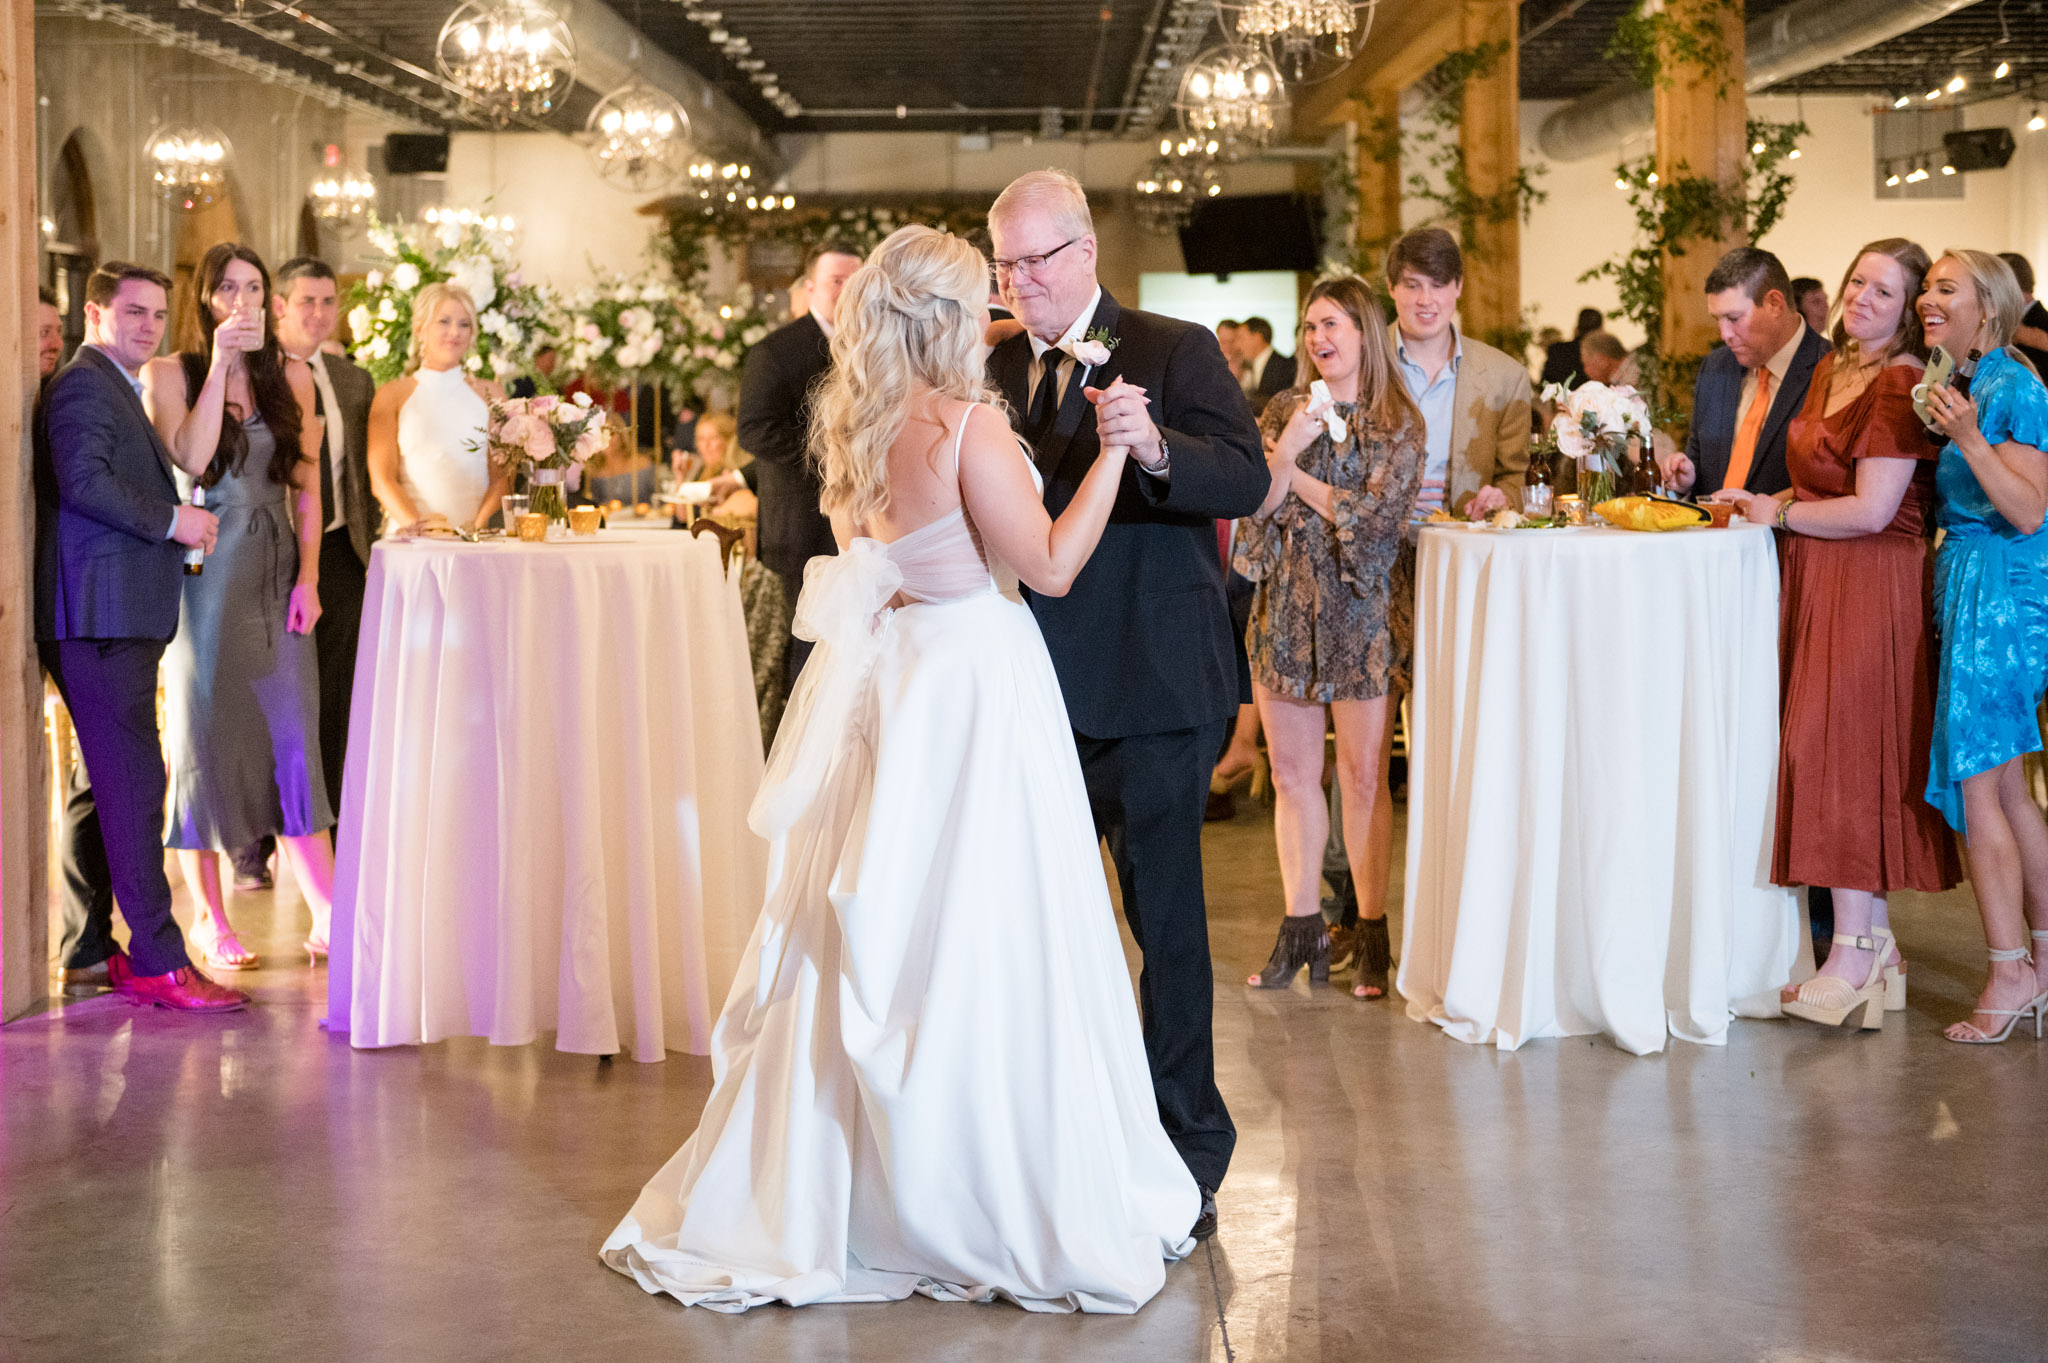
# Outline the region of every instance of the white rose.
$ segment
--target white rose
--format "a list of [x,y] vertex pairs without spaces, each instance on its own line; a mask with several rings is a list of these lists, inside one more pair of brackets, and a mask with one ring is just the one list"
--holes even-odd
[[372,317],[369,308],[365,305],[359,304],[348,313],[347,321],[351,334],[359,341],[365,340],[372,327]]
[[393,286],[402,292],[412,292],[420,285],[420,273],[417,267],[410,262],[401,262],[392,270],[391,279]]
[[484,362],[483,357],[478,354],[472,354],[465,360],[465,367],[472,372],[478,372],[482,369]]
[[372,360],[383,360],[391,354],[391,344],[389,338],[379,334],[370,343],[365,352]]
[[377,291],[383,286],[384,278],[383,272],[378,270],[371,270],[366,277],[366,287],[373,292]]
[[508,349],[517,350],[521,347],[525,339],[523,331],[515,324],[506,321],[499,335],[502,342]]
[[651,283],[642,288],[640,295],[641,300],[649,302],[660,301],[666,297],[666,290],[664,286],[658,283]]
[[377,312],[377,316],[381,321],[390,322],[397,320],[397,311],[393,300],[387,297],[380,302]]
[[455,222],[451,220],[442,222],[437,231],[437,239],[442,247],[452,249],[460,244],[463,235],[461,227]]
[[576,406],[588,409],[592,406],[592,401],[587,393],[580,391],[573,395],[571,400]]
[[503,314],[493,310],[482,312],[479,318],[479,326],[485,333],[495,335],[501,334],[507,324],[506,320]]
[[450,264],[450,282],[468,292],[479,311],[488,308],[496,298],[495,267],[486,256],[468,256]]

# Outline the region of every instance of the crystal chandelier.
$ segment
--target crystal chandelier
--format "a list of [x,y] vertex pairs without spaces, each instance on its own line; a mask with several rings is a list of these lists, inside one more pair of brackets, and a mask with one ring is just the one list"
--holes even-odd
[[227,178],[232,166],[232,149],[224,133],[210,125],[186,125],[160,129],[145,140],[144,155],[153,170],[153,180],[163,198],[174,206],[188,211],[212,204],[227,192]]
[[1190,137],[1177,142],[1170,138],[1160,140],[1160,153],[1138,175],[1133,184],[1138,219],[1143,229],[1167,236],[1188,223],[1195,206],[1202,200],[1220,195],[1222,187],[1215,159],[1221,148],[1216,140]]
[[436,48],[437,68],[502,126],[516,117],[538,117],[551,111],[572,84],[575,54],[573,37],[560,15],[537,0],[467,0],[444,23]]
[[1196,58],[1183,75],[1176,110],[1182,129],[1191,135],[1219,143],[1219,156],[1233,161],[1267,144],[1286,117],[1285,85],[1276,66],[1260,49],[1217,47]]
[[690,121],[679,101],[635,76],[594,106],[586,125],[590,152],[600,174],[610,182],[637,192],[665,188],[681,178],[689,151]]
[[1235,32],[1240,38],[1264,45],[1295,82],[1331,75],[1348,64],[1363,44],[1375,14],[1376,0],[1244,0],[1236,7]]
[[316,218],[322,222],[346,226],[361,221],[374,204],[376,193],[374,182],[350,170],[338,178],[331,176],[315,181],[308,192]]

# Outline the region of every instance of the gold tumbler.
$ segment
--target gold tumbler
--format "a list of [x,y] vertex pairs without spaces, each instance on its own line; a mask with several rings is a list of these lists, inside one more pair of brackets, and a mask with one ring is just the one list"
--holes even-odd
[[538,512],[527,512],[517,518],[517,531],[519,539],[526,543],[545,543],[549,519],[546,514]]
[[570,509],[569,513],[571,530],[575,535],[582,536],[595,535],[599,530],[603,515],[603,509],[597,506],[577,506]]

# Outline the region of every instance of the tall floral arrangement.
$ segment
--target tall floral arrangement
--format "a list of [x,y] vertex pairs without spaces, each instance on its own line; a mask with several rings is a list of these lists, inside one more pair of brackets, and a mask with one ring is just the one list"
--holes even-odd
[[571,298],[558,326],[564,341],[563,359],[566,371],[608,389],[634,379],[671,383],[679,379],[670,366],[670,354],[688,328],[672,286],[661,280],[632,281],[607,277]]
[[490,460],[516,475],[524,470],[529,476],[532,509],[559,521],[568,518],[563,491],[571,467],[582,465],[604,449],[610,437],[603,409],[594,406],[586,393],[576,393],[571,400],[552,395],[510,399],[490,405],[486,444]]
[[734,295],[720,303],[693,296],[679,302],[678,310],[687,323],[687,331],[671,353],[671,363],[684,389],[702,394],[735,384],[748,352],[777,325],[777,319],[766,310],[762,296],[743,283]]
[[[1562,456],[1578,461],[1588,507],[1612,498],[1626,462],[1648,457],[1653,433],[1648,402],[1634,388],[1587,381],[1572,388],[1556,383],[1545,385],[1541,398],[1558,406],[1550,431]],[[1637,445],[1634,454],[1629,448],[1632,441]]]
[[557,305],[544,287],[528,283],[508,255],[504,241],[479,225],[447,221],[434,225],[383,222],[372,217],[368,240],[378,262],[361,283],[350,287],[346,302],[354,356],[381,385],[401,376],[410,342],[413,300],[422,286],[443,280],[463,288],[478,305],[478,335],[467,368],[483,379],[502,379],[530,371],[535,353],[555,339]]

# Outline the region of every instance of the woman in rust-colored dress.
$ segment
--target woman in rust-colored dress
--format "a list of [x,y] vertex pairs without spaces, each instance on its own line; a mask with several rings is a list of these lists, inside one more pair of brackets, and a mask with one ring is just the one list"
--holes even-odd
[[1786,451],[1793,484],[1770,518],[1783,530],[1783,585],[1779,626],[1783,691],[1773,882],[1833,889],[1837,931],[1821,974],[1784,994],[1786,1013],[1829,1025],[1881,1026],[1883,1011],[1904,1008],[1906,976],[1888,921],[1887,896],[1893,890],[1945,891],[1960,879],[1957,852],[1945,822],[1925,800],[1933,719],[1932,557],[1926,540],[1934,503],[1935,444],[1913,410],[1911,392],[1923,373],[1917,299],[1929,257],[1911,241],[1887,239],[1862,248],[1843,281],[1833,351],[1817,364],[1804,406],[1789,428]]

